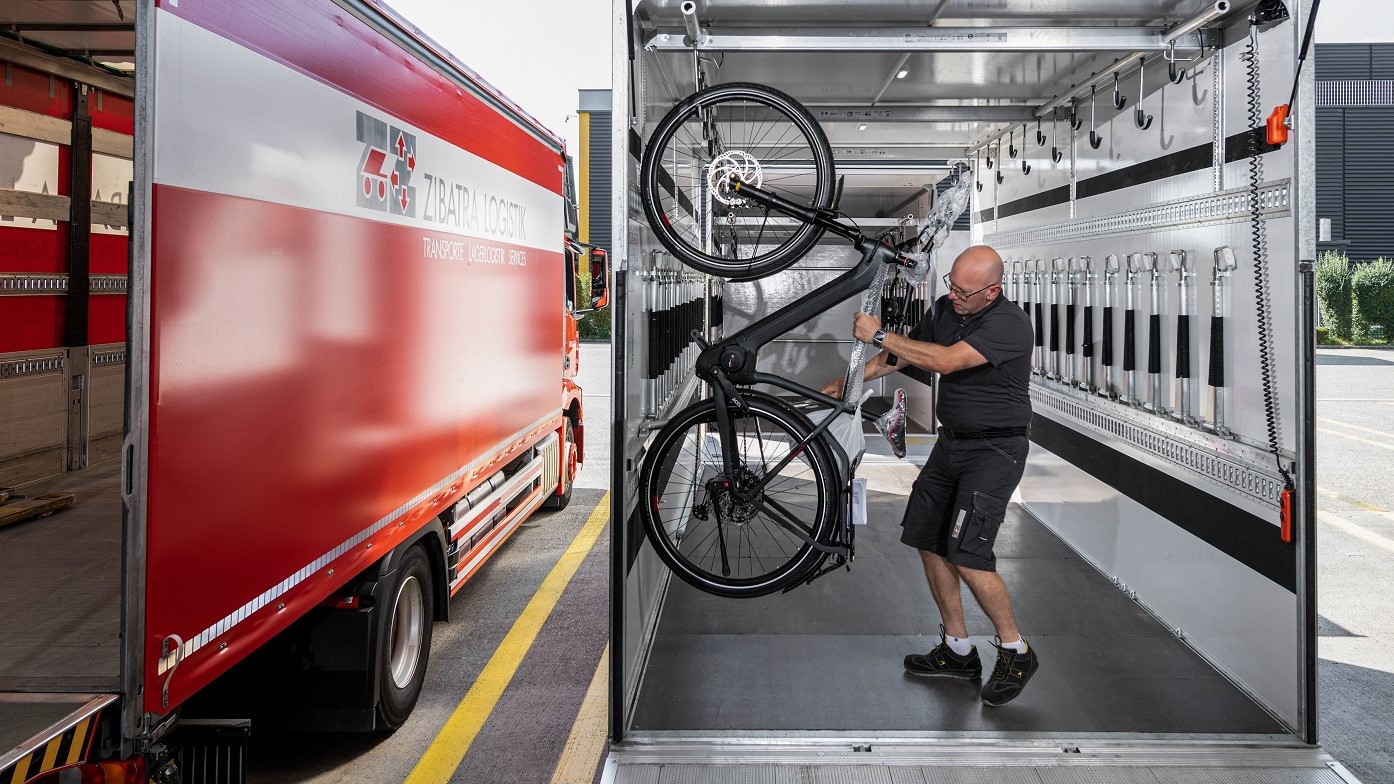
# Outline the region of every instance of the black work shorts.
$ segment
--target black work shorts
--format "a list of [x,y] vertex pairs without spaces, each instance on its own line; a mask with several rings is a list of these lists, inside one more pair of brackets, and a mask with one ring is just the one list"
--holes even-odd
[[902,523],[901,542],[918,549],[936,553],[955,565],[994,572],[996,563],[993,547],[1010,498],[1023,474],[1030,440],[1025,436],[972,439],[956,439],[942,434],[913,485]]

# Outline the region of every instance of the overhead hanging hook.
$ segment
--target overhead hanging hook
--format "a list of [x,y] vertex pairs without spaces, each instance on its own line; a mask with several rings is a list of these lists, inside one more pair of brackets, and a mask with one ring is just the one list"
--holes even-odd
[[[1003,172],[999,168],[996,173],[996,181],[999,185],[1003,183],[1005,179]],[[997,153],[999,160],[1001,151],[1000,146],[1000,137],[997,142]]]
[[1114,108],[1121,111],[1126,107],[1127,101],[1127,97],[1120,94],[1120,76],[1118,72],[1114,72],[1114,84],[1112,100]]
[[1038,146],[1045,146],[1046,137],[1042,129],[1042,120],[1038,116],[1037,121],[1036,138]]
[[974,155],[975,161],[974,173],[975,175],[975,187],[977,192],[981,192],[983,187],[981,178],[976,175],[981,171],[980,155],[980,151],[975,151]]
[[1145,95],[1145,85],[1144,81],[1145,65],[1145,58],[1139,62],[1139,93],[1137,106],[1134,113],[1135,124],[1141,130],[1145,130],[1149,129],[1153,121],[1152,115],[1147,115],[1142,107],[1142,102]]
[[1051,158],[1053,163],[1060,163],[1063,157],[1063,153],[1058,146],[1058,117],[1054,111],[1052,113]]
[[1095,105],[1095,99],[1096,89],[1091,86],[1091,128],[1089,136],[1089,143],[1092,149],[1097,149],[1101,146],[1103,139],[1097,132],[1097,125]]
[[1070,113],[1068,123],[1069,121],[1072,131],[1079,131],[1084,122],[1077,116],[1077,106],[1073,101],[1070,105]]
[[1185,78],[1185,68],[1177,68],[1177,61],[1175,55],[1175,44],[1173,43],[1169,49],[1165,56],[1168,62],[1168,75],[1169,79],[1172,84],[1180,84]]
[[1014,145],[1014,129],[1009,130],[1009,157],[1014,160],[1017,156],[1019,151]]

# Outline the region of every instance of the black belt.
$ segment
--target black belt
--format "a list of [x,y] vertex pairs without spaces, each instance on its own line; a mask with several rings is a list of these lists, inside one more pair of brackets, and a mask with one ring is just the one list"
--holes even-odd
[[971,431],[956,431],[942,426],[938,429],[941,436],[946,436],[956,439],[978,439],[1029,436],[1029,427],[1013,428],[990,429]]

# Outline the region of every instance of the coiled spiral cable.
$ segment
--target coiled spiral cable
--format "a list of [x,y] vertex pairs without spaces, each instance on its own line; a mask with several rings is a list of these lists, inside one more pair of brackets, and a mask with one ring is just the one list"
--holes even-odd
[[[1255,287],[1256,316],[1259,323],[1258,339],[1268,446],[1287,489],[1293,489],[1294,482],[1281,457],[1281,420],[1276,398],[1274,376],[1273,323],[1266,233],[1261,192],[1263,180],[1263,165],[1260,133],[1265,126],[1261,111],[1261,91],[1258,48],[1258,22],[1251,17],[1250,35],[1243,58],[1246,65],[1247,97],[1248,173],[1249,177],[1248,190],[1251,223],[1250,228]],[[1224,141],[1216,139],[1218,145]]]

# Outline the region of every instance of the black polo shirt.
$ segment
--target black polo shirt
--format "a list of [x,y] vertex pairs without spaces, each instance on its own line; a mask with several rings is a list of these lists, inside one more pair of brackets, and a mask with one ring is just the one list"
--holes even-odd
[[1026,312],[1000,294],[986,309],[966,318],[958,316],[947,296],[942,296],[909,335],[911,339],[948,346],[964,340],[987,360],[986,364],[952,373],[940,374],[935,413],[940,423],[951,430],[968,431],[1028,427],[1031,420],[1029,389],[1034,331]]

